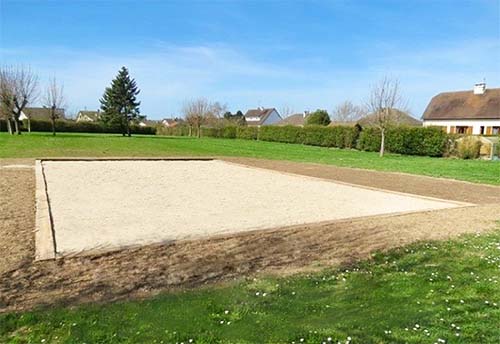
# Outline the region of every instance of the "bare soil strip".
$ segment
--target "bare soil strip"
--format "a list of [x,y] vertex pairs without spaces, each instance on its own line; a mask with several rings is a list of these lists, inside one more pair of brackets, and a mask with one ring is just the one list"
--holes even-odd
[[[182,241],[161,245],[153,245],[91,256],[67,258],[54,261],[35,262],[34,230],[35,226],[35,177],[33,169],[19,168],[0,169],[0,292],[0,312],[22,310],[45,304],[72,304],[95,301],[99,302],[138,297],[146,297],[167,289],[190,287],[260,273],[276,273],[285,274],[308,271],[341,264],[349,264],[359,259],[368,258],[374,250],[385,250],[420,240],[445,239],[464,233],[482,232],[496,228],[500,215],[500,188],[424,177],[349,169],[320,165],[248,159],[229,159],[236,162],[288,172],[325,178],[401,192],[408,192],[420,195],[481,204],[476,206],[394,216],[365,218],[228,235],[199,240]],[[8,164],[20,164],[13,158]]]

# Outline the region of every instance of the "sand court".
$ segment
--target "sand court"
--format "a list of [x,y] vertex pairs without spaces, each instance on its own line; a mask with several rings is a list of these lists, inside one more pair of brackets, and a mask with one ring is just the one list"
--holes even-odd
[[216,160],[154,160],[50,161],[37,161],[36,171],[37,195],[37,259],[45,259],[97,250],[112,250],[124,247],[204,237],[221,234],[338,220],[358,217],[442,209],[466,205],[462,203],[360,187],[332,181],[257,168]]

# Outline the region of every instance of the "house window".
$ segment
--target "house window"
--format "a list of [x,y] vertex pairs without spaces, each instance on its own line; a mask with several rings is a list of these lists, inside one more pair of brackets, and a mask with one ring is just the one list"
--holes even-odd
[[492,127],[492,135],[499,135],[500,133],[500,126],[496,126]]
[[485,131],[485,127],[484,126],[480,126],[480,135],[482,135],[486,134]]
[[456,133],[459,134],[466,134],[468,130],[468,127],[466,126],[456,126]]

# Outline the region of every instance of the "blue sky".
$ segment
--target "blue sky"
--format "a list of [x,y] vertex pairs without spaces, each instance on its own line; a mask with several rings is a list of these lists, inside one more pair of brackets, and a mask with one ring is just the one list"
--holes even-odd
[[2,64],[25,64],[37,72],[42,86],[52,75],[64,84],[67,106],[71,113],[83,108],[96,109],[103,91],[122,65],[127,66],[141,89],[141,112],[151,118],[161,118],[179,114],[185,100],[201,97],[226,103],[232,111],[259,106],[282,108],[286,106],[297,112],[322,108],[330,111],[345,99],[362,104],[371,86],[385,75],[399,78],[413,116],[420,117],[431,96],[443,91],[471,89],[474,83],[485,79],[489,87],[500,87],[500,0],[461,1],[457,0],[353,1],[56,1],[22,1],[0,0],[0,60]]

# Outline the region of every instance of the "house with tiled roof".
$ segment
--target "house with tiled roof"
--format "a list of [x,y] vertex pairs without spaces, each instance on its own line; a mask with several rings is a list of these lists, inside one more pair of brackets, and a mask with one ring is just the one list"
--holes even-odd
[[101,114],[100,110],[94,111],[82,110],[78,112],[76,120],[78,122],[97,122],[100,118]]
[[299,113],[291,115],[287,117],[276,123],[276,125],[281,126],[285,126],[289,125],[294,126],[304,126],[306,122],[307,117],[309,116],[309,112],[307,111],[302,112],[304,113]]
[[[51,121],[51,118],[50,114],[52,109],[44,107],[27,107],[23,109],[19,118],[21,121],[29,119],[34,120]],[[56,114],[58,115],[58,119],[65,119],[65,109],[56,109]]]
[[282,120],[282,118],[278,112],[275,108],[264,108],[260,107],[256,109],[249,109],[244,116],[248,126],[257,126],[259,127],[263,125],[271,125],[276,123]]
[[440,126],[449,133],[480,135],[500,135],[500,88],[495,88],[487,89],[485,82],[476,84],[472,90],[441,93],[432,98],[425,111],[422,117],[424,126]]

